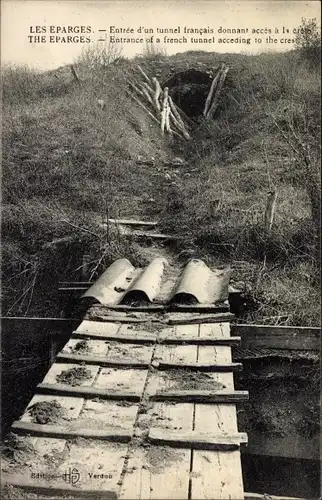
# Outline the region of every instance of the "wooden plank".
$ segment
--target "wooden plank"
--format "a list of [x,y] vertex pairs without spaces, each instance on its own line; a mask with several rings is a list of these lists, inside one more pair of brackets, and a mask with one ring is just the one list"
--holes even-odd
[[227,346],[239,346],[241,339],[240,337],[231,337],[227,338],[217,337],[218,338],[206,337],[204,338],[200,337],[190,336],[181,337],[177,336],[165,336],[167,337],[160,336],[157,341],[160,343],[169,345],[174,344],[181,345],[179,344],[199,345],[218,346],[222,345]]
[[63,453],[65,449],[66,444],[66,440],[50,437],[49,438],[43,437],[36,437],[34,436],[29,438],[32,445],[35,451],[42,457],[52,454]]
[[122,324],[124,325],[120,325],[118,332],[120,335],[128,336],[141,337],[145,337],[150,338],[154,340],[160,333],[166,330],[169,334],[173,330],[169,327],[165,326],[162,325],[162,330],[155,329],[150,327],[149,324],[145,329],[143,326],[137,325],[130,325]]
[[[130,456],[120,495],[121,499],[127,500],[128,498],[139,499],[157,498],[162,499],[188,499],[189,493],[189,479],[191,456],[191,450],[187,449],[176,450],[163,446],[151,446],[145,449],[136,448]],[[179,428],[192,431],[193,425],[193,418],[194,406],[190,404],[171,404],[154,402],[152,408],[147,412],[146,421],[160,427],[168,426],[173,429]],[[157,388],[163,388],[171,387],[172,383],[170,379],[160,379],[157,373],[151,371],[144,394],[151,396],[155,393]],[[198,336],[198,325],[189,325],[187,326],[177,326],[171,330],[177,337],[187,335]],[[184,353],[186,362],[195,362],[197,355],[197,347],[193,346],[191,350]],[[154,358],[162,358],[165,346],[157,345]]]
[[[138,345],[134,343],[119,344],[115,342],[109,342],[100,337],[101,340],[86,340],[86,343],[82,347],[86,349],[85,353],[81,350],[77,351],[77,345],[81,342],[76,339],[71,339],[60,354],[57,355],[57,362],[68,361],[78,363],[84,362],[90,364],[97,364],[101,366],[118,366],[137,366],[139,367],[148,366],[151,359],[153,349],[153,345]],[[98,357],[94,355],[98,353]]]
[[200,390],[171,390],[158,392],[153,396],[152,396],[154,400],[159,401],[171,401],[186,402],[207,404],[210,403],[220,403],[224,404],[235,403],[244,401],[248,399],[248,391],[230,391],[224,390],[220,391]]
[[101,322],[94,321],[88,320],[83,320],[83,321],[75,331],[74,333],[81,334],[79,333],[86,334],[94,333],[98,336],[102,336],[110,334],[116,334],[119,328],[119,325],[114,323],[105,324]]
[[240,500],[244,498],[243,493],[243,483],[239,451],[212,452],[206,451],[200,451],[198,450],[193,452],[193,467],[192,478],[191,499],[206,499],[210,500],[217,499],[225,500],[229,499]]
[[235,335],[241,336],[242,340],[241,347],[248,348],[267,348],[293,350],[320,351],[321,329],[316,327],[295,327],[281,326],[277,327],[268,325],[252,325],[236,324],[231,327],[232,334]]
[[215,363],[201,363],[195,362],[197,363],[171,362],[154,362],[153,366],[158,368],[159,370],[176,369],[184,369],[191,370],[199,372],[232,372],[241,371],[242,367],[242,363],[213,364]]
[[84,401],[82,398],[67,397],[59,396],[61,397],[53,396],[36,394],[32,399],[28,405],[21,419],[22,422],[32,422],[33,418],[30,412],[31,407],[38,403],[45,403],[58,402],[63,410],[63,418],[70,420],[77,419],[82,409]]
[[185,317],[180,318],[170,317],[168,320],[168,324],[173,325],[195,324],[212,323],[220,323],[225,321],[229,321],[234,318],[234,314],[228,313],[220,313],[211,315],[197,316],[192,316],[185,319]]
[[33,479],[23,474],[14,474],[14,475],[8,474],[3,474],[2,479],[3,483],[23,490],[25,494],[29,493],[39,495],[43,495],[50,499],[54,496],[56,498],[75,498],[95,500],[118,500],[115,491],[104,491],[96,489],[78,489],[64,481],[58,482],[54,485],[50,484],[45,480]]
[[137,368],[146,368],[149,366],[149,362],[144,361],[140,361],[130,360],[124,361],[119,359],[115,359],[96,356],[92,356],[73,354],[66,354],[62,353],[57,355],[56,360],[58,362],[70,362],[82,364],[83,363],[87,365],[99,365],[102,367],[117,367],[124,368],[128,367]]
[[94,387],[113,392],[113,391],[122,393],[125,395],[128,393],[142,394],[148,371],[147,369],[125,369],[103,368],[100,372],[95,382]]
[[230,337],[230,324],[226,322],[221,323],[205,324],[200,324],[200,328],[199,330],[200,334],[200,338],[215,338],[220,337],[224,339],[226,339]]
[[191,313],[223,313],[229,310],[229,305],[228,300],[226,304],[226,302],[217,303],[213,304],[178,304],[174,303],[167,306],[169,311],[173,311]]
[[137,230],[133,230],[131,233],[133,236],[157,240],[169,240],[173,241],[176,240],[176,237],[172,235],[160,233],[154,233],[145,231]]
[[145,305],[139,305],[135,306],[123,304],[108,305],[102,304],[94,304],[90,307],[95,311],[95,307],[99,307],[106,306],[109,311],[133,312],[145,312],[149,313],[154,312],[161,312],[165,310],[166,306],[161,304],[157,304],[155,305],[151,304]]
[[[193,452],[191,499],[236,499],[243,499],[243,484],[240,454],[240,450],[220,452],[201,451],[197,450]],[[224,436],[238,434],[236,409],[235,405],[214,404],[216,405],[195,404],[195,431],[214,433]],[[198,356],[198,361],[206,362],[210,359],[227,363],[231,362],[231,349],[225,345],[216,347],[199,347]],[[227,391],[234,391],[233,373],[218,373],[212,375],[214,381],[224,386]],[[200,336],[205,338],[213,334],[219,335],[218,328],[214,328],[215,325],[200,325]],[[230,333],[229,325],[220,328],[220,332],[223,337],[228,337]]]
[[[108,346],[104,340],[86,340],[86,351],[92,356],[104,356],[108,350]],[[71,338],[67,344],[64,347],[61,353],[66,355],[69,354],[83,354],[81,350],[77,350],[84,344],[79,339]]]
[[[31,486],[39,486],[39,482],[37,478],[32,478],[30,472],[36,472],[41,478],[45,477],[48,485],[53,492],[57,492],[63,482],[64,475],[74,468],[78,474],[78,480],[73,487],[73,491],[101,490],[107,499],[110,493],[116,494],[127,448],[127,444],[91,439],[77,439],[71,441],[68,446],[58,460],[40,460],[40,456],[28,455],[28,464],[20,464],[19,471],[23,476],[29,480]],[[16,479],[16,475],[14,472],[9,479]],[[117,498],[115,494],[112,498]]]
[[148,221],[129,219],[111,219],[113,218],[107,220],[111,223],[127,225],[132,226],[147,226],[156,227],[158,224],[158,222],[154,221]]
[[[191,345],[175,346],[165,346],[163,343],[164,347],[161,353],[161,357],[156,355],[154,359],[158,364],[158,369],[186,368],[191,370],[206,371],[224,371],[228,372],[236,370],[242,367],[241,363],[236,364],[231,362],[230,346],[218,346],[217,348],[212,346],[199,346],[197,353],[202,352],[207,353],[207,357],[204,358],[206,362],[202,363],[199,358],[195,363],[185,363],[183,359],[189,359],[189,353],[195,349],[195,346]],[[217,353],[225,353],[229,353],[230,357],[228,362],[226,362],[226,356],[219,357]]]
[[207,450],[227,451],[239,449],[241,443],[247,443],[247,434],[240,433],[236,435],[222,435],[209,432],[185,431],[186,432],[175,430],[170,432],[168,429],[150,428],[148,437],[150,442],[154,444],[160,444],[178,447]]
[[92,333],[82,333],[74,332],[72,337],[83,338],[87,338],[92,339],[99,338],[106,341],[113,341],[125,343],[142,344],[154,343],[156,341],[157,335],[152,333],[144,335],[136,334],[131,335],[111,334],[107,334],[103,336],[94,332]]
[[[80,367],[76,364],[54,363],[48,372],[43,380],[43,384],[56,384],[58,377],[64,372],[75,368],[76,369]],[[91,386],[99,370],[99,366],[94,366],[96,365],[90,366],[89,364],[86,368],[90,374],[89,378],[80,379],[76,385],[83,386]]]
[[128,428],[132,429],[134,425],[139,407],[138,404],[132,403],[125,401],[90,400],[86,400],[81,414],[77,420],[77,424],[84,428],[86,427],[97,428],[116,427],[120,425],[121,421],[123,428]]
[[128,462],[126,471],[118,498],[124,500],[133,499],[187,500],[189,492],[190,453],[192,451],[183,449],[175,450],[172,448],[160,446],[151,446],[147,448],[139,447],[132,450]]
[[74,397],[93,398],[97,398],[95,397],[106,399],[116,400],[139,401],[141,395],[140,391],[134,391],[130,392],[121,390],[116,392],[115,390],[106,390],[102,388],[90,387],[82,387],[80,386],[74,387],[61,384],[50,384],[42,383],[37,385],[37,392],[43,394],[49,394],[66,395]]
[[132,433],[129,429],[117,428],[92,429],[76,428],[73,429],[71,425],[59,426],[43,424],[38,424],[20,421],[16,421],[12,423],[11,429],[16,432],[27,433],[36,436],[61,438],[65,439],[81,437],[84,438],[98,439],[119,442],[126,442],[131,441]]
[[135,324],[158,323],[164,323],[166,322],[158,318],[149,317],[151,316],[144,318],[135,318],[128,316],[109,316],[97,314],[97,316],[95,316],[95,322],[99,322],[104,325],[109,323],[113,323],[118,324],[116,323]]

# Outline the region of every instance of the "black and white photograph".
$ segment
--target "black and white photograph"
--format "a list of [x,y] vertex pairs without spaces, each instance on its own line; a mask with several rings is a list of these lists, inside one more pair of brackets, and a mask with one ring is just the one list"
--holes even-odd
[[316,0],[2,0],[1,5],[1,223],[1,499],[10,500],[317,500],[321,498],[320,408],[321,404],[321,2]]

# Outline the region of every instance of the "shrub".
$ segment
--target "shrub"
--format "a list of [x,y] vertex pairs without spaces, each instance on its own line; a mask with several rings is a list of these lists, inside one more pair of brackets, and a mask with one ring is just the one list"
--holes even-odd
[[314,67],[318,67],[321,63],[321,30],[320,26],[318,26],[316,18],[312,19],[308,19],[302,18],[302,22],[297,31],[295,41],[295,48],[299,50],[304,60],[308,62],[310,66]]

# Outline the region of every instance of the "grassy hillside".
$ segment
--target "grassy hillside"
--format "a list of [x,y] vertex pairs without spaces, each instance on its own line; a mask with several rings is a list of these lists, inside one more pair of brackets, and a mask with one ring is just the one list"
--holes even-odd
[[[105,68],[90,68],[84,64],[76,67],[82,83],[79,87],[70,77],[66,68],[62,68],[56,77],[51,72],[39,75],[22,68],[5,68],[3,76],[3,215],[2,220],[3,314],[54,316],[59,309],[56,289],[60,280],[79,280],[83,254],[90,254],[90,274],[96,276],[114,257],[125,256],[140,264],[143,256],[138,245],[119,238],[117,234],[107,236],[101,225],[107,214],[111,217],[136,215],[159,218],[164,228],[179,236],[178,252],[183,260],[197,254],[212,262],[233,262],[235,279],[248,281],[252,287],[253,310],[244,315],[244,319],[269,323],[315,325],[319,324],[319,305],[317,279],[317,207],[320,121],[319,112],[319,73],[307,67],[296,53],[254,56],[199,53],[191,52],[170,57],[152,56],[138,59],[149,75],[157,74],[162,82],[172,74],[192,67],[204,70],[225,62],[230,68],[218,111],[212,124],[198,123],[192,140],[187,142],[162,138],[157,125],[126,93],[128,78],[138,61],[120,61]],[[278,191],[276,219],[270,235],[264,228],[263,217],[267,193],[273,183]],[[177,172],[165,172],[163,163],[175,155],[183,157],[188,164]],[[145,159],[155,158],[155,167],[137,165],[139,155]],[[96,102],[103,98],[107,107],[103,111]],[[305,156],[308,145],[310,157]]]

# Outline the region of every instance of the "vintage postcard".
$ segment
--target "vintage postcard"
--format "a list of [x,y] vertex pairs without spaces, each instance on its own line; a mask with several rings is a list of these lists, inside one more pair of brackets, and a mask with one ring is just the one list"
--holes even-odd
[[320,498],[320,415],[319,392],[320,368],[320,221],[321,199],[320,154],[321,36],[320,1],[128,0],[3,0],[1,6],[2,150],[2,387],[2,465],[1,498],[7,500],[74,499],[283,500]]

